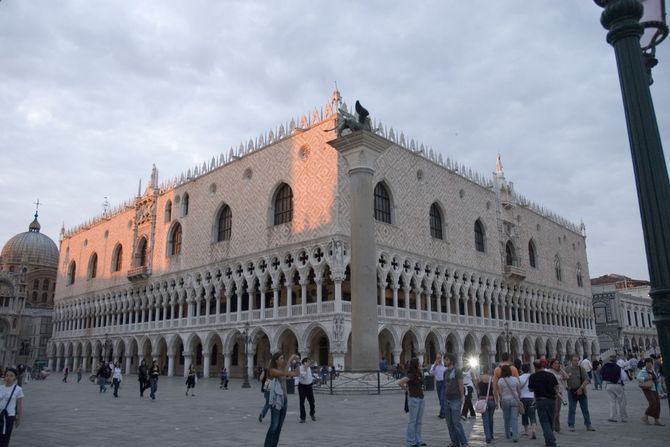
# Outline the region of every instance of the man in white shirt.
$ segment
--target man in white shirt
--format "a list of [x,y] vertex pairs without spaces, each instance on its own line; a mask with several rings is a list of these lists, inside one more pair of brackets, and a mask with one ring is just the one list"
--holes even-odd
[[316,421],[315,414],[315,404],[313,390],[313,377],[311,367],[313,362],[306,356],[302,361],[302,363],[299,368],[300,372],[298,379],[298,387],[300,407],[300,423],[304,423],[306,419],[305,400],[306,398],[308,400],[310,407],[310,416],[312,421]]
[[438,417],[444,419],[446,415],[445,412],[445,402],[444,377],[444,373],[447,368],[444,364],[442,358],[442,356],[439,352],[436,357],[435,363],[431,367],[429,373],[434,376],[435,380],[435,387],[440,405],[440,411]]
[[580,362],[580,366],[585,370],[588,376],[590,382],[592,379],[592,369],[593,369],[591,361],[587,358],[589,357],[585,355],[582,361]]

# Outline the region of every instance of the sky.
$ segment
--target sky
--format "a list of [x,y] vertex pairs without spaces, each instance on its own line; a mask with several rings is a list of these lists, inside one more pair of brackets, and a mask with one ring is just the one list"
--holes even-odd
[[[638,205],[614,52],[599,21],[601,9],[590,0],[536,1],[445,0],[420,2],[283,0],[276,1],[150,0],[0,0],[0,244],[29,227],[38,197],[41,231],[56,241],[62,224],[68,229],[102,213],[105,196],[113,207],[135,196],[140,178],[144,189],[154,163],[162,181],[173,177],[271,129],[325,105],[336,83],[349,106],[359,99],[374,118],[480,173],[491,174],[500,152],[506,177],[519,193],[575,223],[585,222],[590,276],[617,273],[645,280],[648,276]],[[652,93],[663,143],[670,145],[670,39],[659,46]]]

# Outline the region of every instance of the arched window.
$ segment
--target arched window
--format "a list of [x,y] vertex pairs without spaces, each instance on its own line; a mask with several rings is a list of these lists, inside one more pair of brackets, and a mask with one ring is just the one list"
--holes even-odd
[[485,252],[485,234],[483,225],[478,218],[475,222],[474,227],[475,247],[477,251],[481,252]]
[[514,246],[512,242],[508,240],[506,244],[505,251],[506,249],[506,265],[511,266],[515,266],[518,264],[516,259]]
[[172,202],[173,201],[169,200],[166,203],[164,213],[164,223],[168,223],[171,222],[172,210]]
[[583,281],[582,268],[580,263],[577,263],[576,270],[576,275],[577,283],[578,287],[583,287]]
[[440,209],[437,203],[432,203],[430,210],[430,229],[431,237],[442,240],[443,238],[443,234],[442,227],[443,229],[442,218],[442,214]]
[[276,194],[274,202],[274,225],[280,225],[292,221],[293,205],[293,195],[291,187],[288,184],[284,183],[279,188]]
[[230,207],[225,204],[219,213],[217,225],[217,240],[218,242],[226,240],[230,240],[231,236],[232,224],[232,213]]
[[534,268],[537,268],[537,256],[535,244],[533,240],[531,239],[528,244],[529,265]]
[[555,274],[556,280],[561,281],[562,281],[562,274],[561,263],[560,259],[558,255],[556,255],[554,260]]
[[67,276],[67,280],[66,284],[69,285],[73,284],[75,282],[76,274],[76,265],[75,261],[71,261],[68,268]]
[[374,192],[374,216],[377,221],[384,222],[390,224],[391,222],[391,204],[389,192],[383,182],[379,182],[375,187]]
[[182,228],[180,224],[176,223],[174,227],[170,233],[168,243],[168,255],[171,256],[179,255],[181,253],[182,239]]
[[181,213],[182,217],[188,215],[189,209],[189,194],[185,193],[183,196],[181,203]]
[[117,272],[121,271],[123,264],[123,249],[121,244],[117,244],[113,253],[112,258],[112,263],[111,268],[112,272]]
[[88,269],[88,278],[91,279],[96,277],[97,275],[97,266],[98,260],[97,253],[93,253],[90,258],[89,260]]
[[136,255],[136,261],[138,267],[145,266],[147,261],[147,238],[142,237],[138,244]]
[[47,293],[42,293],[41,297],[41,301],[42,303],[46,303],[47,301]]

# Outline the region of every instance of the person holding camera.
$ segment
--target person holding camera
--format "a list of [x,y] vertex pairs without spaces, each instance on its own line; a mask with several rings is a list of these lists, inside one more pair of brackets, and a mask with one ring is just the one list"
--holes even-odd
[[299,422],[304,424],[306,419],[305,400],[309,401],[310,411],[310,417],[312,421],[316,421],[315,414],[315,405],[313,389],[313,377],[311,367],[313,362],[306,356],[302,361],[302,363],[299,367],[298,386],[299,398],[300,418]]
[[567,383],[568,393],[568,425],[570,431],[574,431],[576,408],[578,402],[579,404],[587,431],[595,431],[591,423],[588,405],[588,399],[586,393],[587,386],[590,381],[587,373],[583,367],[579,365],[579,358],[576,356],[572,356],[571,363],[565,370],[568,375]]

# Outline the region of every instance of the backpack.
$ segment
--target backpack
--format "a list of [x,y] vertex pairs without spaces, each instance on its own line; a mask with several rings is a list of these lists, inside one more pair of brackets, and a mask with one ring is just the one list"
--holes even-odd
[[613,383],[619,383],[621,377],[620,375],[621,371],[619,366],[614,363],[606,363],[602,368],[601,372],[602,380]]
[[645,363],[644,359],[640,359],[638,362],[637,367],[639,369],[643,369],[645,367]]

